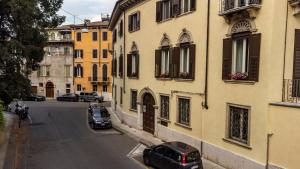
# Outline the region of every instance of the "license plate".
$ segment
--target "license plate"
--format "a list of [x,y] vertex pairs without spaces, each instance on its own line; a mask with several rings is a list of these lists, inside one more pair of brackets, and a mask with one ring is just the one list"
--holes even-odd
[[200,167],[197,165],[192,167],[190,168],[192,169],[198,169]]
[[102,122],[101,126],[105,126],[104,122],[103,124]]

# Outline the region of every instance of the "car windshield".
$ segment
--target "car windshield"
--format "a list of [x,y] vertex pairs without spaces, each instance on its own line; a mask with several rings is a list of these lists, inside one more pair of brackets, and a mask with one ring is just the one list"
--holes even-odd
[[187,163],[196,161],[200,159],[200,155],[198,151],[194,151],[194,152],[189,153],[186,158],[188,159],[186,159]]
[[93,115],[94,117],[98,117],[105,118],[109,117],[109,113],[106,111],[108,110],[102,109],[103,110],[99,109],[95,109]]

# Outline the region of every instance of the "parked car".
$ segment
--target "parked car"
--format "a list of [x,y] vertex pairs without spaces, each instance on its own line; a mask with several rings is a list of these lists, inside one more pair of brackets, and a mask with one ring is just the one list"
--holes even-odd
[[46,99],[46,97],[45,96],[41,96],[36,94],[32,94],[26,98],[28,99],[26,100],[31,101],[45,101]]
[[203,169],[203,167],[201,157],[199,151],[195,148],[187,144],[180,142],[167,142],[162,144],[148,148],[145,149],[143,153],[143,158],[145,165],[152,166],[156,168],[163,169]]
[[80,92],[79,99],[81,101],[86,102],[97,101],[100,102],[98,103],[103,102],[104,99],[103,96],[99,96],[97,92]]
[[88,121],[91,126],[93,129],[98,128],[110,128],[112,127],[112,123],[111,120],[110,115],[106,108],[102,106],[97,106],[93,105],[93,107],[89,107],[88,114]]
[[69,93],[70,94],[65,94],[61,96],[59,96],[57,97],[57,101],[70,101],[77,102],[79,100],[79,96],[77,94]]

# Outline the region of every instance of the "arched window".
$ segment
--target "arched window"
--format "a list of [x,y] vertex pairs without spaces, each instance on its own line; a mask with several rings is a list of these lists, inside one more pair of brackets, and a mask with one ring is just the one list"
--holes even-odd
[[93,78],[92,76],[93,81],[97,81],[97,77],[98,75],[97,76],[98,72],[98,68],[97,64],[94,64],[92,68],[92,74]]
[[167,34],[164,34],[162,39],[161,40],[159,50],[158,48],[155,52],[155,77],[158,78],[167,78],[171,76],[171,55],[172,52],[171,51],[172,49],[170,44],[170,40]]
[[127,55],[127,76],[133,78],[138,78],[139,76],[139,55],[138,48],[135,42],[134,41],[131,48],[131,52]]
[[107,66],[105,63],[102,67],[102,76],[103,80],[102,78],[103,82],[104,82],[108,81],[107,74]]
[[222,80],[245,80],[258,81],[258,74],[260,46],[260,42],[261,38],[260,34],[254,34],[255,30],[255,24],[251,21],[247,19],[243,19],[238,21],[234,23],[229,30],[228,36],[231,36],[228,38],[223,40],[223,67]]

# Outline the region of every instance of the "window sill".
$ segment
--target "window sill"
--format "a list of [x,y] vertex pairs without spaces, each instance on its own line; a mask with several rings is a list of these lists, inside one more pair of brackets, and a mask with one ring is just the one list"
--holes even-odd
[[222,80],[226,83],[237,84],[242,84],[253,85],[257,82],[253,81],[241,80]]
[[181,13],[180,15],[173,17],[176,18],[181,17],[192,13],[196,11],[196,10],[192,11],[187,11],[189,12]]
[[159,117],[158,119],[165,122],[170,123],[171,123],[171,121],[165,118],[163,118]]
[[192,130],[192,128],[190,126],[176,122],[175,125],[182,127],[187,129]]
[[175,81],[194,81],[194,79],[190,79],[180,78],[176,78]]
[[131,109],[133,108],[129,109],[129,111],[136,112],[138,111],[135,109]]
[[239,142],[228,138],[223,138],[223,141],[229,143],[237,145],[247,149],[252,150],[252,146],[251,148],[249,145],[242,143]]
[[275,103],[270,103],[270,105],[275,106],[289,107],[292,108],[300,108],[300,103],[296,103],[284,102],[273,102]]
[[139,28],[136,29],[131,31],[127,31],[130,33],[133,33],[139,31],[141,29]]
[[162,20],[162,21],[157,22],[158,24],[166,22],[172,20],[172,19],[171,15],[170,18]]
[[173,79],[169,77],[158,77],[155,79],[163,81],[171,81]]
[[128,77],[128,79],[136,80],[140,79],[137,77]]

